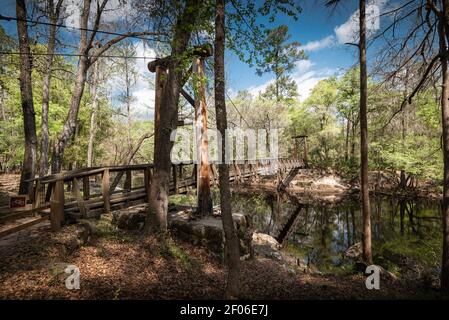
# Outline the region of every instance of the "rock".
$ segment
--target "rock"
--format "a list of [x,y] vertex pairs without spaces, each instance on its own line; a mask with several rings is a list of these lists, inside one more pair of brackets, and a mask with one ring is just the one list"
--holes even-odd
[[146,218],[146,211],[144,207],[138,207],[136,208],[129,208],[125,210],[121,210],[113,212],[112,215],[113,215],[112,224],[116,225],[119,229],[130,230],[140,230],[143,226],[145,222]]
[[77,226],[76,235],[79,242],[81,246],[84,245],[89,244],[94,233],[94,227],[88,222],[80,222]]
[[[205,247],[211,251],[220,255],[224,256],[224,235],[221,218],[218,216],[212,216],[190,219],[190,216],[184,212],[176,212],[169,215],[168,219],[170,228],[174,235],[183,240],[191,243]],[[252,231],[250,227],[251,223],[245,215],[239,214],[233,214],[233,217],[240,243],[240,252],[241,256],[252,256],[252,252],[251,241],[247,239],[252,239]]]
[[357,243],[351,246],[344,252],[344,256],[350,258],[357,258],[361,255],[362,251],[362,246],[361,242],[357,242]]
[[271,257],[272,257],[277,260],[281,261],[282,259],[282,257],[280,253],[276,251],[272,251],[274,252],[271,252]]
[[275,238],[267,234],[261,233],[254,233],[252,237],[252,246],[255,254],[271,258],[274,257],[277,259],[279,253],[280,245]]
[[[381,266],[377,265],[373,265],[376,267],[380,270],[380,274],[382,279],[385,279],[393,282],[398,280],[397,276],[392,273]],[[366,263],[362,262],[356,262],[354,266],[354,270],[357,272],[365,274],[366,270],[368,266]]]
[[379,266],[381,269],[381,275],[385,277],[386,276],[390,281],[394,281],[393,282],[398,280],[398,277],[391,272],[387,270],[380,266]]
[[252,244],[253,233],[254,231],[252,227],[253,226],[251,217],[240,213],[234,213],[233,218],[237,233],[237,235],[240,241],[240,252],[244,254],[249,254],[250,258],[254,256],[254,252]]
[[263,233],[259,233],[255,232],[253,235],[252,241],[254,246],[264,246],[268,247],[273,250],[277,250],[280,249],[280,245],[277,240],[273,237],[267,234]]

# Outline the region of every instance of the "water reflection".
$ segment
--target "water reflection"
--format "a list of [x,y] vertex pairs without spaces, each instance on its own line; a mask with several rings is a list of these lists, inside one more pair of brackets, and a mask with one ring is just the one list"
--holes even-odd
[[[233,194],[233,212],[243,212],[252,216],[254,226],[258,231],[272,235],[288,249],[300,256],[309,264],[313,264],[322,269],[326,269],[345,264],[348,260],[343,256],[346,249],[361,241],[361,214],[359,201],[355,199],[348,199],[337,205],[327,205],[323,203],[306,203],[292,196],[286,195],[260,193],[255,195],[239,194]],[[373,250],[375,262],[385,265],[392,263],[398,264],[400,260],[415,261],[427,267],[439,267],[441,252],[441,210],[438,203],[420,200],[400,199],[376,196],[371,199],[372,219]]]

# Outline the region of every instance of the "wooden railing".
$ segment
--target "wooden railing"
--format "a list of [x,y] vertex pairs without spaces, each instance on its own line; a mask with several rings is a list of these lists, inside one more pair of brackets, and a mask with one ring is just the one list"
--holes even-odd
[[[71,219],[95,217],[110,211],[143,203],[149,200],[150,183],[153,172],[153,164],[98,167],[80,169],[33,179],[33,194],[31,198],[31,204],[24,208],[13,210],[9,209],[0,216],[0,222],[17,219],[32,214],[36,214],[50,219],[52,231],[59,230],[64,221]],[[274,174],[278,171],[286,171],[296,167],[305,166],[301,160],[287,159],[260,159],[256,161],[234,161],[230,166],[230,181],[241,182],[252,177],[256,178],[260,175]],[[170,184],[170,194],[183,194],[197,187],[197,169],[195,164],[191,163],[172,165]],[[210,179],[212,185],[218,185],[218,171],[215,164],[210,164]]]

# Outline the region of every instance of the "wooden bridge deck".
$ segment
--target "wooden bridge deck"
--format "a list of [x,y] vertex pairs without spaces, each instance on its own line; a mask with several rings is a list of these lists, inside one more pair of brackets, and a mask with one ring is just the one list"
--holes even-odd
[[[50,219],[52,230],[58,230],[66,219],[86,218],[98,216],[103,213],[140,204],[148,201],[153,164],[140,164],[135,165],[85,168],[33,179],[34,187],[34,192],[29,204],[24,208],[14,209],[0,208],[0,225],[9,222],[24,219],[24,223],[14,224],[10,227],[0,227],[0,238],[40,222]],[[230,165],[230,182],[241,182],[264,175],[272,175],[278,172],[286,172],[292,169],[306,167],[300,159],[262,159],[257,161],[249,161],[235,162]],[[170,194],[184,194],[197,187],[196,164],[184,164],[172,165],[172,173],[170,183]],[[213,163],[210,167],[210,183],[215,186],[218,182],[218,171]]]

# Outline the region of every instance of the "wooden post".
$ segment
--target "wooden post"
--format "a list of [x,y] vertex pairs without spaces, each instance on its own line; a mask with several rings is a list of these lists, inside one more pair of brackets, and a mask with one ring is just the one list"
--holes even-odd
[[86,209],[85,204],[81,195],[79,191],[79,186],[78,179],[76,178],[73,179],[72,190],[72,196],[76,199],[78,207],[82,217],[86,217]]
[[144,171],[144,183],[146,198],[146,200],[147,204],[150,200],[150,186],[152,174],[151,172],[151,168],[149,167],[147,167]]
[[102,194],[104,205],[104,209],[105,213],[109,213],[110,211],[110,203],[109,184],[110,184],[109,179],[110,175],[109,174],[109,169],[104,169],[102,177]]
[[236,162],[234,163],[235,175],[235,181],[242,182],[243,182],[243,178],[240,170],[239,164]]
[[51,199],[52,191],[54,186],[54,182],[50,182],[47,187],[45,198],[45,202],[49,202]]
[[89,200],[90,196],[90,183],[89,176],[85,176],[87,177],[83,177],[83,199],[85,200]]
[[132,188],[132,174],[131,170],[126,170],[125,176],[124,189],[125,192],[130,192]]
[[308,151],[307,140],[307,136],[304,136],[303,140],[304,142],[304,164],[307,169],[308,167]]
[[177,194],[179,193],[179,182],[177,178],[176,167],[175,165],[172,165],[172,174],[174,186],[174,193]]
[[213,211],[212,196],[211,198],[208,152],[207,121],[206,91],[205,84],[204,60],[201,58],[195,57],[193,63],[193,70],[196,74],[198,78],[198,82],[197,90],[195,90],[195,118],[197,154],[198,167],[197,190],[197,215],[212,215]]
[[179,169],[179,180],[182,181],[183,179],[183,164],[181,163],[178,165]]
[[198,173],[197,172],[197,164],[194,164],[193,166],[191,178],[193,180],[196,182],[197,182]]
[[42,185],[41,184],[40,180],[37,180],[35,186],[34,194],[32,203],[32,207],[33,209],[39,206],[41,202]]
[[156,149],[156,141],[159,141],[160,131],[160,127],[161,99],[167,75],[167,70],[162,66],[156,66],[155,87],[155,104],[154,109],[155,107],[154,120],[154,153],[156,154],[157,150]]
[[64,185],[63,180],[57,180],[54,184],[50,201],[50,215],[51,231],[59,231],[64,221]]
[[293,156],[296,160],[298,157],[298,142],[295,136],[293,139],[294,141],[294,145]]

